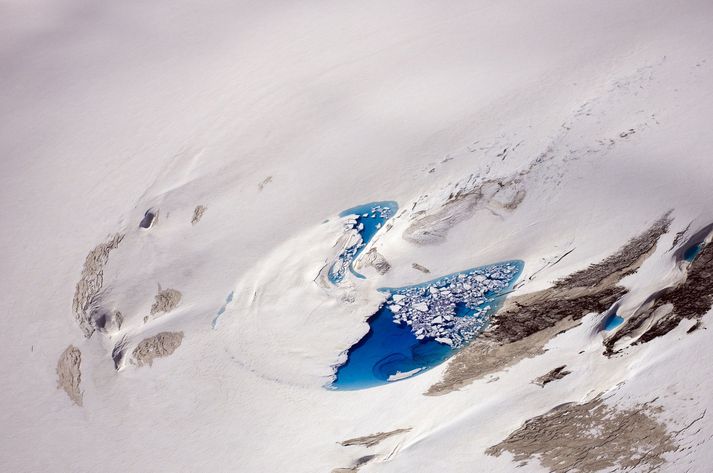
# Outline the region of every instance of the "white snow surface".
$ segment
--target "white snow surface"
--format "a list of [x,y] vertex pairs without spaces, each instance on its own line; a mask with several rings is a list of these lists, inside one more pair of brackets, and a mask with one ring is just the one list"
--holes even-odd
[[[174,1],[5,0],[0,3],[0,262],[2,341],[0,345],[0,471],[328,472],[370,454],[379,455],[360,472],[512,472],[515,462],[483,453],[529,419],[567,401],[586,401],[605,391],[624,407],[658,397],[667,419],[685,424],[711,405],[713,344],[706,329],[686,335],[687,325],[611,360],[603,356],[602,335],[593,330],[602,316],[590,313],[582,325],[550,341],[547,352],[445,396],[423,396],[428,387],[440,380],[446,366],[362,392],[325,389],[350,346],[369,330],[365,321],[385,299],[377,287],[400,287],[472,267],[512,259],[526,262],[519,294],[536,290],[607,256],[672,208],[673,224],[639,272],[624,281],[631,291],[623,300],[619,315],[629,316],[647,296],[680,276],[668,252],[675,234],[691,223],[694,230],[713,221],[710,190],[713,179],[713,4],[708,0],[399,1],[328,2]],[[532,165],[523,202],[513,211],[480,210],[454,227],[440,244],[419,246],[401,238],[415,211],[437,209],[460,182],[511,177]],[[384,277],[368,270],[366,281],[349,276],[342,287],[324,287],[315,280],[326,262],[333,261],[342,226],[336,214],[355,205],[380,200],[397,200],[400,214],[370,242],[393,267]],[[87,253],[116,231],[127,235],[110,257],[104,273],[105,300],[127,318],[118,335],[84,338],[72,314],[72,297]],[[110,351],[123,335],[131,346],[161,331],[184,331],[183,343],[172,355],[140,368],[129,364],[116,372]],[[662,471],[711,472],[713,423],[708,415],[686,441],[695,448],[672,454]],[[70,343],[82,350],[82,408],[56,388],[56,359]],[[179,308],[144,324],[159,285],[182,292]],[[373,448],[340,446],[339,440],[411,427]],[[564,363],[573,374],[542,389],[529,381]],[[137,226],[148,208],[159,209],[159,220],[149,231]],[[213,329],[212,321],[232,290],[235,296]],[[199,223],[191,225],[193,210],[199,204],[208,208]],[[572,248],[560,263],[529,276]],[[545,471],[535,460],[517,471]],[[430,269],[429,276],[411,268],[414,261]]]

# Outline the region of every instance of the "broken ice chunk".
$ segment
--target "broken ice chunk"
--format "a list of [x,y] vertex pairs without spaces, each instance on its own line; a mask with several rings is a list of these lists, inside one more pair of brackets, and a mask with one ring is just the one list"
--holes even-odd
[[389,382],[397,381],[403,379],[410,377],[419,372],[424,368],[416,368],[416,369],[405,372],[398,371],[394,374],[389,376],[387,380]]

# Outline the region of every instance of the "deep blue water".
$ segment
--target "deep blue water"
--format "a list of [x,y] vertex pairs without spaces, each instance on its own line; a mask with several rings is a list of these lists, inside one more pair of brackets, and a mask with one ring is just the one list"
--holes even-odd
[[471,315],[474,313],[474,309],[472,309],[468,308],[466,304],[462,302],[458,302],[455,306],[455,316],[458,317],[463,317]]
[[[349,349],[347,362],[338,368],[332,388],[348,390],[361,389],[386,384],[391,376],[416,370],[420,373],[437,366],[455,353],[458,349],[437,341],[433,338],[418,339],[408,324],[402,322],[394,323],[394,315],[385,302],[376,313],[368,319],[369,331],[363,338]],[[522,261],[510,261],[517,269],[505,288],[497,293],[486,293],[487,301],[477,307],[490,306],[478,315],[482,320],[484,329],[492,315],[496,312],[522,272],[523,265]],[[495,266],[491,265],[478,268],[474,268],[416,285],[399,288],[383,288],[379,290],[390,295],[411,292],[415,289],[434,287],[447,288],[454,282],[457,275]],[[455,317],[472,317],[477,309],[468,307],[461,303],[455,303]]]
[[446,360],[453,351],[450,346],[431,340],[418,340],[407,324],[394,324],[391,312],[384,305],[380,310],[368,320],[370,328],[368,333],[356,344],[351,347],[348,356],[348,361],[337,370],[337,377],[333,385],[338,389],[360,389],[387,383],[388,378],[398,372],[404,373],[415,369],[434,366]]
[[[359,232],[364,242],[369,242],[386,221],[398,211],[398,204],[394,201],[381,201],[379,202],[373,202],[361,205],[345,210],[338,215],[341,217],[346,217],[352,215],[357,215],[357,224],[363,224],[364,228]],[[373,210],[378,207],[388,210],[388,216],[384,216],[380,215]]]
[[703,243],[699,243],[691,247],[686,250],[683,256],[684,260],[689,262],[693,262],[700,252],[702,251],[703,247]]
[[608,331],[612,330],[620,325],[624,320],[625,319],[616,314],[611,314],[608,318],[604,326],[604,330]]
[[359,255],[379,230],[384,226],[385,222],[395,215],[398,210],[398,204],[394,201],[380,201],[360,205],[346,210],[338,214],[341,218],[356,215],[356,223],[355,227],[361,237],[362,241],[358,246],[345,249],[343,253],[338,256],[337,260],[329,271],[328,277],[333,284],[337,284],[344,278],[345,274],[343,264],[348,267],[355,276],[363,279],[365,277],[353,269],[352,263]]

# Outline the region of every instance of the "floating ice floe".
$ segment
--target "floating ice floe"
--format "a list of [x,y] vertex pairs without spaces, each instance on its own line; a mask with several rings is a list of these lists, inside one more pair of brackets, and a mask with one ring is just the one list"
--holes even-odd
[[382,202],[373,202],[348,209],[340,213],[340,217],[345,218],[344,228],[345,232],[350,234],[342,250],[329,270],[328,277],[333,284],[337,284],[343,280],[348,270],[352,272],[356,277],[363,278],[363,276],[354,270],[353,263],[366,246],[383,226],[386,221],[395,215],[399,205],[391,200]]
[[509,288],[519,274],[522,266],[520,262],[511,261],[457,273],[418,285],[395,289],[386,288],[381,290],[391,294],[386,303],[388,308],[393,314],[394,321],[408,324],[413,332],[425,338],[448,340],[447,344],[457,348],[467,343],[484,328],[489,318],[492,307],[489,302]]
[[396,381],[410,377],[416,374],[422,370],[422,368],[416,368],[416,369],[406,372],[401,373],[403,372],[398,371],[393,375],[389,376],[388,380],[386,381],[391,382]]
[[383,288],[378,290],[388,294],[386,301],[368,321],[371,330],[349,349],[346,363],[338,367],[333,387],[340,389],[361,389],[400,380],[423,372],[441,363],[472,340],[485,329],[489,321],[515,283],[523,268],[522,261],[508,261],[472,269],[449,275],[417,285],[395,288]]

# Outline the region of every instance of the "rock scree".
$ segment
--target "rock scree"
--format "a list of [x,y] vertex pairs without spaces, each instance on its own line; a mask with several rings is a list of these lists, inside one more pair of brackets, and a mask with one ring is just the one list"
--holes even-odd
[[70,344],[60,356],[58,361],[56,370],[58,378],[57,389],[63,389],[74,403],[79,406],[83,406],[83,395],[80,390],[81,376],[81,351],[76,347]]
[[412,429],[410,428],[402,428],[387,432],[380,432],[373,434],[341,441],[339,445],[348,446],[360,445],[369,448],[378,444],[384,440],[393,436],[408,432]]
[[178,306],[182,298],[182,294],[177,290],[168,288],[162,290],[159,285],[159,289],[151,308],[150,314],[153,315],[170,312]]
[[132,363],[140,367],[146,365],[152,366],[153,360],[159,358],[170,356],[181,344],[184,336],[184,332],[161,332],[154,336],[145,339],[140,342],[132,352]]
[[571,371],[566,370],[566,365],[558,367],[539,377],[533,380],[533,384],[540,385],[538,386],[543,387],[551,382],[561,379],[570,374],[571,374]]
[[197,205],[194,210],[192,217],[191,222],[192,225],[196,225],[202,218],[207,209],[207,207],[203,205]]
[[563,473],[567,472],[590,473],[602,471],[627,471],[631,470],[651,472],[656,471],[665,463],[664,453],[675,451],[678,447],[673,437],[655,416],[661,410],[649,403],[638,405],[629,409],[618,409],[608,405],[599,397],[585,403],[567,403],[554,408],[545,414],[527,420],[522,427],[513,432],[504,440],[486,450],[487,455],[498,456],[507,451],[512,454],[515,462],[535,460],[552,473]]
[[93,314],[100,310],[101,298],[101,292],[103,285],[103,276],[104,268],[108,261],[110,252],[116,249],[125,236],[117,233],[110,237],[107,241],[96,246],[86,257],[79,282],[76,285],[73,301],[73,311],[75,319],[87,339],[96,331]]

